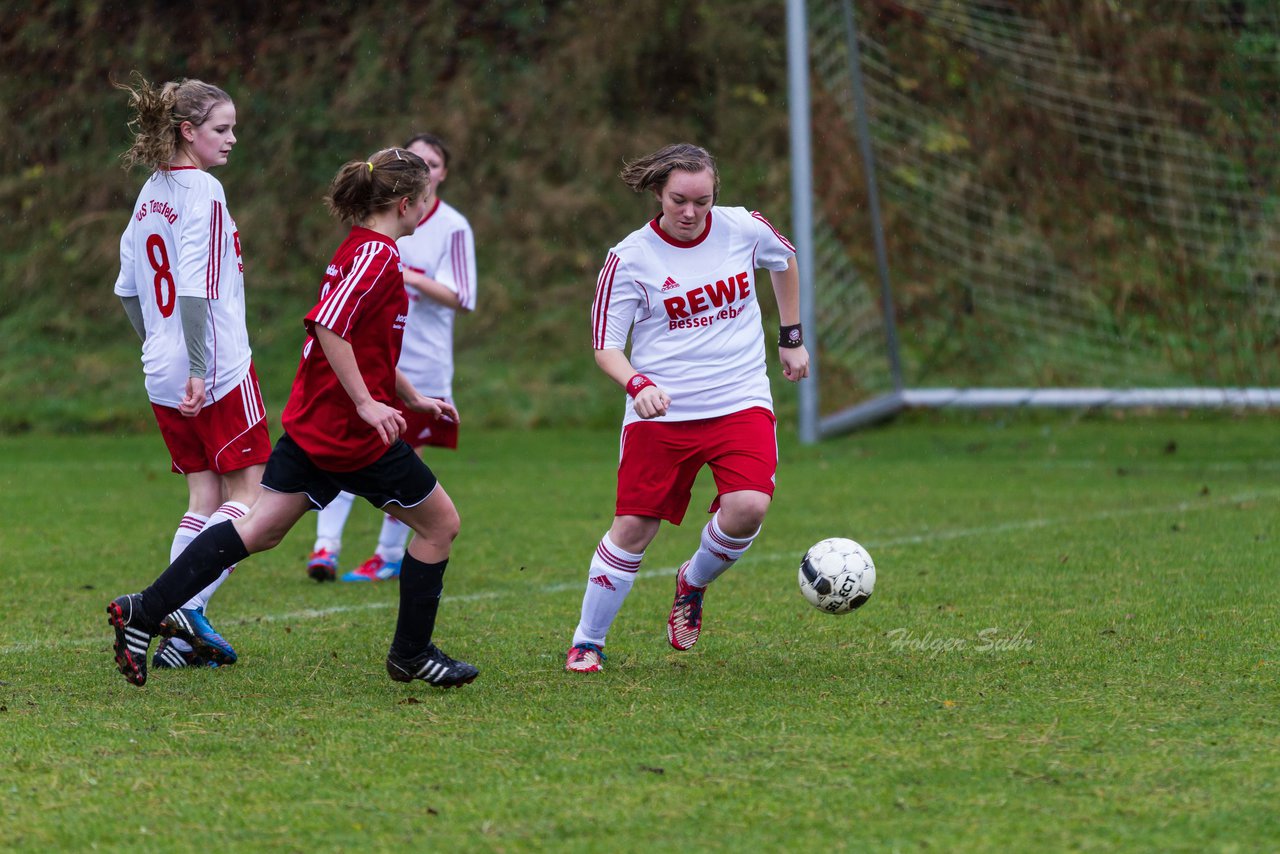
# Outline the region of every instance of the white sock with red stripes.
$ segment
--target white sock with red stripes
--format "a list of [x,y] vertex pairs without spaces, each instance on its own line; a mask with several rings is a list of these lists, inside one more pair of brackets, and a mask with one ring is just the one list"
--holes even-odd
[[580,622],[574,632],[573,644],[590,643],[603,646],[610,627],[632,587],[644,553],[634,554],[622,550],[615,546],[606,533],[600,542],[591,560],[588,581],[583,599]]
[[[219,507],[215,513],[209,517],[206,527],[241,518],[249,511],[249,507],[242,503],[234,501],[227,501]],[[223,570],[220,576],[188,601],[183,607],[189,609],[206,607],[213,594],[231,573],[235,568],[235,564]]]
[[182,518],[172,540],[170,558],[170,564],[184,551],[187,546],[203,529],[207,523],[208,517],[199,514],[188,512]]
[[340,552],[344,528],[353,505],[355,497],[352,493],[342,492],[317,514],[317,536],[314,547],[316,551],[325,549],[336,555]]
[[696,587],[706,587],[736,562],[747,550],[760,532],[759,528],[746,539],[738,539],[727,536],[720,528],[717,522],[718,512],[707,524],[702,531],[700,546],[690,560],[684,575],[686,583]]

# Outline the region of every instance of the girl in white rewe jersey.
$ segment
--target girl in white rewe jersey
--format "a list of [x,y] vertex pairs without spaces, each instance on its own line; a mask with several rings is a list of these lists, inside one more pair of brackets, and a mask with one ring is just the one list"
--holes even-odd
[[[659,215],[611,249],[599,276],[592,311],[592,342],[598,366],[630,396],[623,422],[615,518],[592,557],[580,616],[565,667],[578,673],[599,671],[609,629],[633,583],[647,547],[665,520],[677,525],[683,520],[696,476],[704,464],[710,467],[718,489],[699,546],[677,572],[675,596],[668,620],[668,640],[675,649],[689,650],[699,637],[705,588],[743,555],[758,534],[773,496],[777,459],[776,434],[754,269],[767,268],[780,314],[778,353],[785,377],[794,382],[808,376],[808,359],[799,322],[799,286],[793,246],[757,211],[715,205],[720,180],[713,157],[701,147],[677,143],[627,165],[620,177],[636,192],[652,191],[662,207]],[[623,351],[630,335],[630,356]]]
[[[235,143],[236,108],[226,91],[198,80],[185,79],[154,86],[135,74],[132,86],[119,85],[130,93],[135,141],[123,157],[126,168],[142,165],[154,170],[140,191],[120,243],[120,270],[114,289],[141,341],[145,386],[175,473],[185,475],[190,500],[171,544],[171,560],[207,525],[244,516],[256,497],[265,461],[271,451],[264,406],[253,367],[246,326],[243,268],[239,235],[221,183],[206,170],[225,164]],[[234,567],[230,568],[174,615],[189,637],[180,635],[158,647],[153,665],[161,668],[236,661],[236,652],[211,626],[203,612],[211,596]]]
[[[458,312],[470,313],[476,306],[476,271],[474,235],[467,219],[437,194],[448,173],[450,150],[442,139],[434,134],[420,133],[408,140],[403,147],[422,158],[430,173],[426,197],[427,211],[413,233],[398,240],[409,307],[398,368],[424,395],[452,402],[454,320]],[[346,491],[318,513],[316,540],[308,564],[308,575],[318,581],[335,580],[344,528],[355,498]],[[410,528],[392,515],[385,514],[374,555],[341,576],[343,582],[370,582],[398,578]],[[402,409],[407,426],[402,438],[420,454],[424,447],[457,449],[459,424],[451,417]]]

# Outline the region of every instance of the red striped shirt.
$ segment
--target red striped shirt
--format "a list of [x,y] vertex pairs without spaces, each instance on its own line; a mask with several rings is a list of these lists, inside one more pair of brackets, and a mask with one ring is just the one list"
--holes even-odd
[[329,265],[321,287],[320,299],[303,320],[309,333],[288,402],[281,417],[284,428],[321,469],[350,472],[376,461],[387,451],[375,429],[359,417],[354,403],[342,386],[315,337],[314,326],[321,325],[349,342],[368,390],[374,399],[390,406],[396,406],[395,373],[408,306],[396,243],[380,233],[356,226],[340,246]]

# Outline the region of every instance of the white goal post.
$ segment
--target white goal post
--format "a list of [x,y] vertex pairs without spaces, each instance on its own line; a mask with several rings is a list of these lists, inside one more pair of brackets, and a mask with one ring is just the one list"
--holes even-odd
[[[1181,0],[1171,17],[1124,19],[1135,41],[1171,27],[1213,62],[1213,81],[1190,79],[1163,92],[1117,62],[1103,62],[1085,32],[1034,15],[1053,4],[987,0],[787,0],[793,223],[801,273],[802,319],[813,360],[811,382],[800,384],[799,435],[804,443],[886,419],[909,407],[1160,407],[1280,408],[1280,148],[1268,123],[1248,124],[1248,115],[1271,116],[1280,82],[1280,12],[1273,4]],[[992,146],[1027,148],[1027,158],[993,158],[1016,165],[1016,174],[992,174]]]

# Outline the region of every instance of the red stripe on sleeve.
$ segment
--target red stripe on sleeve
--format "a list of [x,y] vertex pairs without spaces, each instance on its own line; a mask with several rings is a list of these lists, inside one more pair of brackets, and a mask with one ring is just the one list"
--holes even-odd
[[218,299],[220,280],[220,272],[222,257],[222,205],[214,200],[211,205],[209,232],[208,258],[206,268],[206,299]]
[[457,288],[460,305],[465,307],[468,302],[470,290],[469,271],[466,257],[465,232],[460,230],[453,233],[452,242],[452,257]]
[[791,242],[784,236],[761,214],[757,211],[752,211],[751,216],[766,225],[786,248],[788,251],[795,252],[795,248]]
[[608,309],[615,274],[621,258],[610,252],[598,278],[595,300],[593,307],[593,349],[604,349],[604,340],[607,323]]

